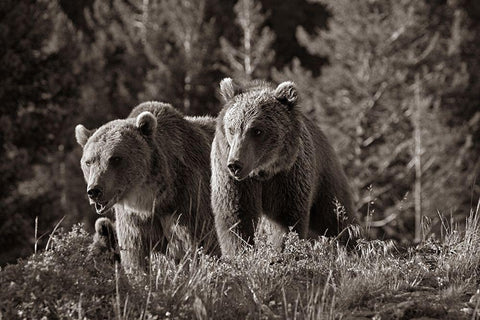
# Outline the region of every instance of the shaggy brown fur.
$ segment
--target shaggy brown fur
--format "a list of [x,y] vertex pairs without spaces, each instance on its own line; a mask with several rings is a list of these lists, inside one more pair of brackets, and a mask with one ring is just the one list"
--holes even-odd
[[[254,82],[242,88],[228,78],[221,82],[221,92],[226,104],[217,119],[217,126],[211,154],[212,174],[212,205],[215,216],[216,228],[223,254],[232,255],[240,248],[242,240],[252,244],[254,232],[261,214],[263,214],[286,230],[290,226],[303,238],[321,235],[336,236],[346,225],[354,220],[354,210],[349,187],[345,175],[333,150],[321,130],[301,112],[297,102],[297,90],[292,82],[283,82],[276,88],[265,82]],[[335,204],[336,199],[345,207],[346,215],[338,217]]]
[[95,232],[91,246],[90,244],[89,253],[90,257],[94,258],[99,258],[111,263],[120,262],[120,256],[115,228],[111,220],[105,217],[103,217],[96,220],[95,227]]
[[209,184],[210,176],[209,157],[214,128],[214,119],[206,117],[198,118],[185,117],[169,105],[157,102],[145,102],[134,108],[128,118],[109,122],[98,129],[90,131],[81,125],[76,126],[76,139],[83,148],[81,164],[88,187],[87,191],[91,203],[95,205],[97,213],[102,214],[113,208],[115,213],[116,227],[121,254],[122,265],[128,268],[145,268],[145,259],[152,250],[170,254],[176,258],[180,258],[189,250],[197,246],[203,246],[208,253],[219,254],[219,250],[210,203],[210,191]]

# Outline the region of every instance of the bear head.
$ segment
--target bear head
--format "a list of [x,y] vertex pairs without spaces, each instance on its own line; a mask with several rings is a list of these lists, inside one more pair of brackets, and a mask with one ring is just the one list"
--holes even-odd
[[265,82],[259,82],[255,81],[242,87],[229,78],[221,80],[220,91],[225,103],[219,122],[220,128],[228,144],[228,157],[226,165],[231,176],[238,180],[242,180],[249,176],[261,179],[265,179],[280,171],[285,170],[294,163],[298,149],[299,140],[300,114],[297,105],[298,96],[295,84],[289,81],[279,84],[276,88]]
[[138,193],[138,187],[146,184],[150,178],[154,156],[152,147],[157,124],[156,118],[149,112],[143,112],[135,118],[116,120],[107,123],[96,130],[89,130],[80,124],[75,127],[76,140],[83,148],[83,154],[81,160],[81,166],[87,185],[87,192],[90,203],[95,205],[96,213],[101,214],[105,213],[117,203],[131,197],[131,193]]

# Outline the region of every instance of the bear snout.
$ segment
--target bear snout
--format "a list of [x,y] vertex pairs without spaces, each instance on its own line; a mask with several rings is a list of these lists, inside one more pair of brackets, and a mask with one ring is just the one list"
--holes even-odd
[[97,185],[93,187],[87,189],[87,193],[88,197],[92,200],[97,200],[101,198],[103,194],[102,189],[100,186]]
[[237,160],[238,161],[229,161],[227,165],[228,171],[229,173],[235,180],[240,181],[244,180],[250,173],[251,171],[250,167]]
[[237,176],[240,174],[243,168],[243,164],[239,161],[237,160],[236,160],[229,162],[229,164],[227,166],[232,175]]

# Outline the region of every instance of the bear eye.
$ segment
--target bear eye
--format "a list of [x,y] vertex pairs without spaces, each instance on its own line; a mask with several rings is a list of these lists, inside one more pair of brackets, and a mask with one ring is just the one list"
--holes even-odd
[[256,136],[260,136],[263,132],[262,130],[255,128],[253,130],[252,128],[253,135]]
[[88,167],[90,167],[92,163],[92,160],[87,160],[86,162],[85,160],[85,165]]
[[109,163],[113,165],[113,166],[117,166],[121,163],[122,159],[121,157],[116,156],[109,158]]
[[233,136],[234,134],[234,129],[235,128],[231,127],[228,129],[230,134],[231,135]]

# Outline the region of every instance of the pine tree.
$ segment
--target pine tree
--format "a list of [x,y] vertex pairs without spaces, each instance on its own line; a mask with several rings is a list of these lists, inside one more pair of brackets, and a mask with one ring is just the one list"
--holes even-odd
[[197,114],[204,113],[213,109],[213,101],[206,98],[214,96],[210,85],[214,80],[210,79],[214,64],[215,54],[214,50],[215,44],[213,21],[207,21],[205,16],[206,0],[189,0],[180,2],[171,0],[143,0],[136,3],[137,14],[129,18],[136,31],[137,37],[142,40],[141,49],[151,65],[143,81],[144,89],[139,96],[140,100],[158,100],[168,102],[190,114]]
[[459,102],[468,82],[469,74],[460,52],[461,44],[468,39],[468,33],[463,27],[463,14],[460,9],[454,10],[447,4],[429,3],[425,1],[378,1],[358,2],[326,0],[321,2],[327,5],[332,14],[327,30],[319,30],[318,35],[312,36],[299,28],[297,36],[310,52],[329,59],[329,65],[323,69],[321,77],[315,79],[298,65],[284,73],[305,83],[309,88],[302,88],[306,93],[306,102],[314,106],[318,117],[339,151],[355,188],[360,192],[359,210],[364,215],[374,200],[378,214],[375,219],[385,219],[376,224],[385,226],[385,231],[393,235],[414,229],[416,240],[420,237],[420,223],[422,214],[435,215],[437,210],[457,209],[466,193],[464,175],[455,164],[458,160],[458,154],[448,153],[448,149],[454,149],[462,138],[461,133],[450,127],[448,122],[451,105]]
[[0,132],[0,231],[2,235],[0,242],[0,264],[31,253],[33,249],[34,221],[38,215],[40,234],[49,230],[54,223],[69,211],[64,197],[67,178],[64,171],[65,152],[71,151],[69,128],[73,134],[73,119],[78,113],[75,102],[78,95],[78,83],[80,71],[77,62],[80,38],[61,11],[56,1],[3,1],[0,6],[0,17],[2,45],[0,52],[0,98],[1,102]]
[[171,71],[182,76],[178,82],[179,92],[181,92],[183,109],[186,113],[198,112],[197,94],[204,88],[204,78],[209,71],[208,69],[214,66],[209,60],[213,55],[213,22],[209,21],[205,21],[205,8],[206,4],[205,0],[188,0],[179,2],[172,0],[165,0],[161,2],[161,6],[163,13],[163,18],[171,36],[169,40],[175,44],[174,50],[178,60],[169,66]]
[[239,0],[235,6],[234,10],[236,17],[235,21],[241,31],[241,35],[238,46],[234,45],[225,38],[222,37],[220,41],[222,52],[228,66],[223,71],[230,76],[240,80],[251,80],[257,78],[261,79],[268,78],[270,69],[274,56],[274,51],[270,48],[275,37],[272,31],[267,27],[262,27],[265,22],[265,18],[261,11],[262,8],[259,2],[255,3],[255,0]]

